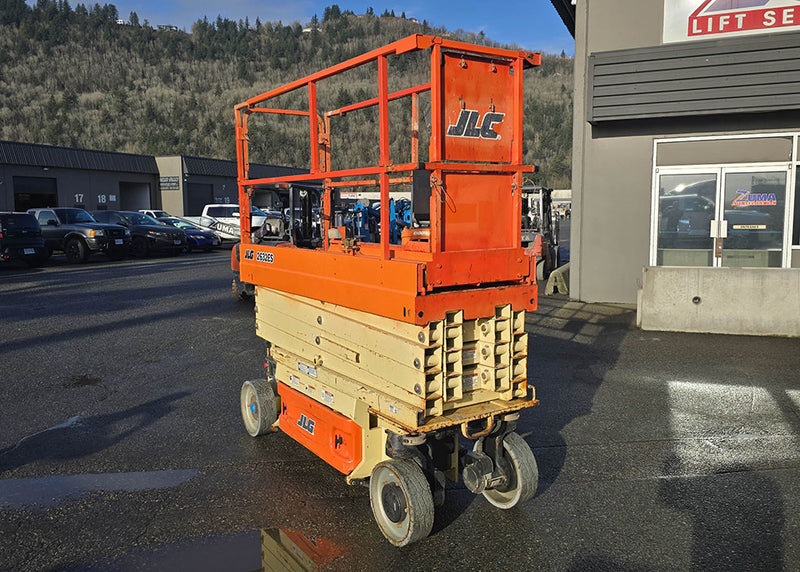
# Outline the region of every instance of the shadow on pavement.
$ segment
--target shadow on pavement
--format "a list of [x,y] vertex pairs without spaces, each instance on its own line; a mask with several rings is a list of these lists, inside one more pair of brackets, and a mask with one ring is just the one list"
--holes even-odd
[[[745,465],[733,465],[721,468],[711,475],[665,478],[660,486],[660,494],[664,502],[689,516],[692,535],[691,561],[693,570],[782,570],[784,565],[782,532],[785,521],[780,490],[773,480]],[[681,471],[680,460],[676,457],[667,460],[664,473],[669,475]]]
[[528,361],[529,383],[534,386],[541,405],[526,412],[519,430],[533,447],[539,469],[539,486],[537,494],[542,494],[558,477],[563,467],[566,454],[566,443],[561,433],[564,428],[574,420],[591,412],[593,400],[607,373],[617,362],[622,341],[635,324],[635,311],[630,306],[607,304],[589,304],[571,301],[562,296],[543,296],[539,297],[539,309],[527,316],[527,330],[529,334],[529,354]]
[[4,474],[26,465],[40,461],[52,460],[59,461],[81,458],[107,449],[145,428],[173,411],[175,407],[175,402],[189,395],[188,391],[171,394],[119,412],[89,417],[73,417],[67,422],[24,438],[16,444],[0,451],[0,474]]

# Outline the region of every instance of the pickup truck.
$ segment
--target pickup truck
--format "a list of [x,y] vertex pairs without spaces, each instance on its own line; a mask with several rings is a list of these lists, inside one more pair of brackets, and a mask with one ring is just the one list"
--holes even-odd
[[42,265],[47,257],[41,229],[36,219],[30,214],[18,212],[0,212],[0,262],[16,260],[21,260],[33,267]]
[[[216,233],[223,241],[234,242],[238,241],[240,237],[240,229],[239,206],[235,204],[209,204],[204,206],[201,217],[180,217],[202,228]],[[268,217],[266,213],[251,205],[250,230],[252,231],[261,227]]]
[[89,212],[79,208],[61,208],[38,208],[28,210],[28,214],[33,215],[40,224],[45,244],[46,253],[48,257],[53,251],[63,251],[70,264],[86,262],[91,253],[106,253],[113,261],[125,258],[131,243],[131,235],[129,229],[113,224],[98,223]]

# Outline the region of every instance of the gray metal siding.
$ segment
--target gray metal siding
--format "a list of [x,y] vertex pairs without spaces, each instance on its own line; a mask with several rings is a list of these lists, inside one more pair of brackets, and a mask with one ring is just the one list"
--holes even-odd
[[[205,176],[224,177],[237,179],[237,166],[236,162],[228,160],[205,158],[189,156],[183,156],[185,174],[196,176]],[[260,164],[250,164],[250,174],[251,178],[265,178],[286,175],[300,174],[309,173],[308,169]]]
[[588,122],[593,123],[622,120],[724,114],[752,113],[800,109],[800,33],[781,33],[772,35],[667,45],[649,48],[596,53],[589,56],[589,75]]
[[157,175],[158,171],[154,157],[150,156],[69,148],[14,142],[0,141],[0,164],[17,165],[37,167],[58,168],[149,174]]

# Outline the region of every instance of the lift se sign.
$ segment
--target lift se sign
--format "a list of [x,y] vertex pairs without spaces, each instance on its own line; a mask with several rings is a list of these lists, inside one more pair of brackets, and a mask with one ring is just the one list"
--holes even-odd
[[664,43],[776,32],[781,31],[791,31],[800,29],[800,0],[664,0],[664,22],[663,39]]

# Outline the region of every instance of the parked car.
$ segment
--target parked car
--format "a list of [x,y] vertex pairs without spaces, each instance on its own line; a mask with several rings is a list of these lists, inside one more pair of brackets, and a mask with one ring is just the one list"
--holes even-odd
[[15,260],[20,260],[32,267],[40,266],[46,260],[47,255],[40,225],[34,216],[26,213],[12,212],[0,212],[0,262]]
[[195,249],[202,250],[206,253],[219,246],[221,242],[219,237],[211,231],[204,230],[187,221],[177,217],[159,217],[157,220],[184,231],[188,239],[188,243],[186,248],[186,252],[190,252]]
[[91,253],[104,253],[114,260],[125,258],[131,243],[131,235],[128,230],[112,224],[104,224],[95,220],[89,212],[79,208],[56,207],[58,208],[41,208],[29,209],[27,213],[34,216],[41,227],[47,257],[54,251],[63,251],[69,263],[81,263],[86,261]]
[[[240,241],[240,216],[238,204],[206,204],[200,217],[186,216],[182,218],[202,228],[216,233],[222,241],[236,242]],[[254,231],[262,226],[266,220],[272,216],[251,204],[250,215],[250,232]]]
[[163,210],[149,209],[141,209],[137,212],[139,212],[146,215],[156,219],[164,217],[172,217],[172,215]]
[[175,255],[184,251],[188,243],[187,235],[181,230],[168,225],[144,214],[132,211],[118,211],[107,210],[103,211],[91,211],[98,220],[127,228],[132,235],[131,246],[131,255],[138,257],[144,257],[155,252],[165,252]]

